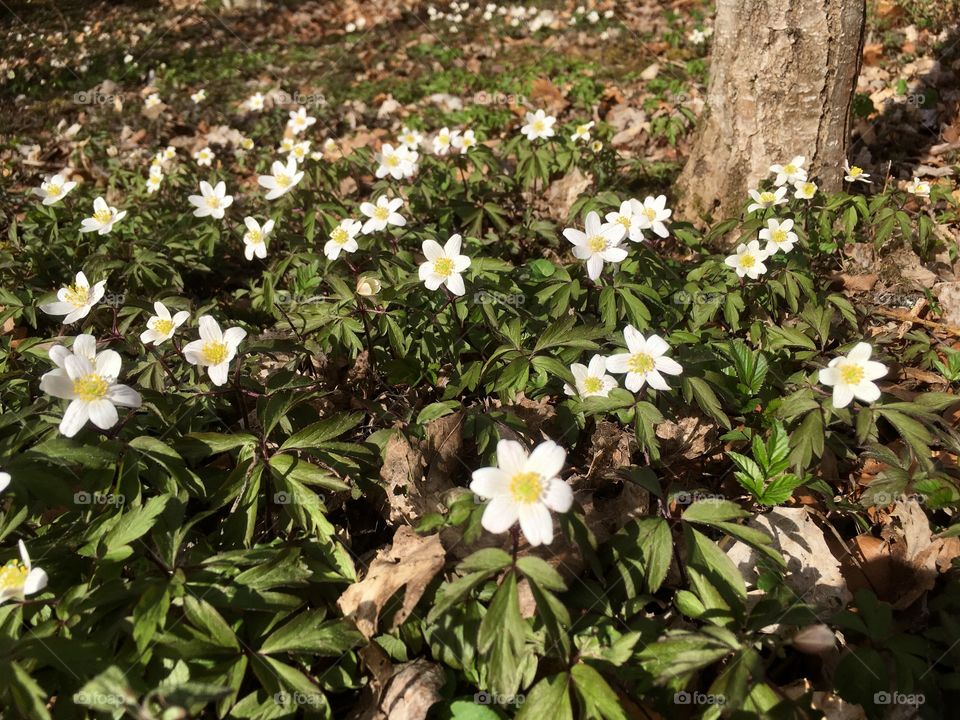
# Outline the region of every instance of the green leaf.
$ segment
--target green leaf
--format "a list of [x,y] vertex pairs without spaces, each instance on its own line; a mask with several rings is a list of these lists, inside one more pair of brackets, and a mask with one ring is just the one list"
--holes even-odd
[[513,696],[518,688],[521,678],[518,671],[523,650],[526,627],[520,612],[516,573],[511,571],[506,574],[491,603],[481,623],[477,638],[477,647],[480,653],[486,656],[487,677],[490,689],[495,695]]
[[289,437],[281,446],[280,450],[299,449],[314,449],[326,442],[342,435],[355,427],[363,420],[364,414],[357,412],[353,413],[342,413],[312,424],[298,431]]
[[566,589],[566,585],[560,574],[544,560],[535,556],[529,555],[521,558],[517,561],[517,569],[529,579],[547,590],[562,591]]
[[183,605],[185,614],[190,623],[204,634],[211,642],[221,647],[239,650],[240,646],[233,631],[214,607],[207,602],[188,594],[184,598]]
[[627,716],[621,705],[617,695],[599,672],[589,665],[581,662],[572,667],[571,675],[573,682],[573,686],[583,705],[583,717],[589,720],[595,718],[599,720],[627,720]]
[[301,653],[323,656],[338,657],[348,650],[363,644],[365,639],[352,623],[344,620],[337,620],[321,623],[327,611],[321,609],[304,612],[271,634],[261,646],[260,652],[267,655],[286,652]]
[[527,696],[524,703],[516,717],[516,720],[570,720],[574,718],[569,690],[570,675],[566,672],[541,679],[532,689]]
[[102,546],[106,549],[105,559],[121,559],[130,553],[124,549],[131,543],[144,535],[151,530],[171,499],[167,494],[150,499],[145,505],[130,510],[122,515],[116,525],[107,533],[102,542]]

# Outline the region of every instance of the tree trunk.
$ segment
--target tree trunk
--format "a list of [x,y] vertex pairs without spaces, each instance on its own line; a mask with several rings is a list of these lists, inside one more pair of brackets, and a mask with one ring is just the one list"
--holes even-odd
[[750,188],[769,175],[769,165],[788,162],[796,155],[806,156],[808,174],[827,192],[840,189],[849,135],[850,111],[861,61],[865,13],[865,0],[718,0],[714,41],[706,105],[690,157],[679,178],[680,216],[689,218],[738,214]]

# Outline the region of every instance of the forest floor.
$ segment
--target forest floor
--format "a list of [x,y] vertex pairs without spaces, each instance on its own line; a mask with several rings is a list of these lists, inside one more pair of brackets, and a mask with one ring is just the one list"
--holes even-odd
[[[476,219],[498,261],[529,262],[537,241],[574,222],[587,197],[671,195],[705,104],[713,4],[699,0],[583,2],[544,0],[534,12],[486,10],[477,0],[463,10],[407,0],[261,3],[142,2],[0,3],[0,235],[5,238],[3,310],[13,307],[16,279],[37,296],[54,288],[55,273],[18,263],[17,229],[35,227],[33,188],[46,176],[72,167],[73,178],[115,204],[141,180],[156,151],[172,145],[183,159],[208,146],[227,159],[246,137],[274,143],[277,125],[244,110],[243,102],[257,92],[281,117],[301,106],[318,120],[306,136],[317,161],[357,171],[324,176],[316,211],[360,203],[377,180],[358,164],[410,126],[427,134],[443,127],[472,128],[491,153],[509,156],[504,173],[518,168],[511,143],[530,108],[543,108],[562,125],[591,121],[607,155],[587,169],[564,159],[544,183],[526,183],[516,198],[497,197],[511,223],[523,214],[527,236],[496,246],[496,219]],[[857,210],[818,222],[846,242],[820,239],[812,278],[839,315],[855,314],[865,339],[882,339],[894,358],[883,392],[905,406],[922,394],[955,395],[960,377],[960,164],[960,41],[954,1],[871,0],[848,159],[875,180],[868,193],[899,195],[890,213]],[[309,403],[319,411],[362,412],[373,455],[329,460],[344,480],[359,467],[382,487],[376,502],[363,502],[356,484],[327,503],[337,534],[348,546],[359,573],[423,550],[401,529],[442,530],[447,562],[461,559],[485,543],[461,543],[438,497],[468,484],[469,469],[479,467],[480,422],[467,433],[457,425],[474,410],[507,412],[534,436],[572,421],[559,385],[551,396],[533,379],[554,370],[527,367],[521,381],[513,377],[513,362],[495,371],[514,384],[490,380],[488,398],[463,389],[463,408],[441,391],[461,380],[446,364],[426,386],[417,372],[385,359],[410,328],[383,330],[381,349],[360,344],[366,312],[332,342],[350,357],[324,352],[302,364],[284,345],[269,362],[337,381],[337,390]],[[779,546],[798,576],[808,567],[837,566],[833,586],[816,589],[847,604],[865,588],[896,612],[940,602],[960,552],[952,508],[960,501],[955,442],[960,413],[948,404],[929,414],[945,440],[894,408],[883,425],[855,429],[890,452],[820,448],[786,510],[808,508],[825,521],[794,545]],[[586,429],[569,458],[579,480],[577,500],[599,545],[622,534],[627,521],[659,512],[678,521],[684,501],[653,502],[647,475],[600,485],[623,469],[649,465],[689,497],[736,496],[729,451],[748,452],[750,418],[763,414],[731,391],[720,409],[694,391],[702,412],[663,418],[647,441],[663,453],[654,463],[640,431],[612,411]],[[235,256],[187,266],[177,248],[175,285],[198,306],[214,307],[225,292],[247,324],[270,317],[255,340],[302,340],[295,323],[266,310],[293,270],[283,265],[263,283]],[[808,655],[768,666],[767,678],[784,698],[811,697],[809,704],[833,718],[877,717],[848,685],[822,683],[837,667],[810,672]],[[466,687],[483,683],[424,640],[398,633],[378,638],[389,671],[368,673],[387,690],[406,662],[444,662]],[[579,594],[592,593],[600,582],[575,577],[619,557],[615,540],[598,560],[569,538],[547,557]],[[29,374],[12,359],[18,346],[52,341],[53,329],[38,329],[36,312],[3,315],[4,372]],[[701,219],[676,217],[681,233],[655,246],[674,268],[706,258],[710,243],[700,244]],[[364,703],[358,659],[341,681],[323,684],[338,718]],[[630,690],[631,675],[614,688],[625,710],[596,717],[661,717],[664,706]],[[231,190],[254,194],[265,163],[245,163],[241,154],[232,171]],[[629,598],[634,614],[670,612],[662,590]],[[444,698],[448,718],[490,720],[458,707],[441,680],[424,694]],[[947,494],[920,511],[900,497],[918,487]],[[906,191],[915,177],[943,192],[933,204]],[[254,512],[259,540],[273,528],[274,506]],[[919,469],[907,456],[919,447],[930,448],[937,467]],[[577,310],[610,328],[601,302],[586,301]],[[742,544],[725,548],[741,569],[757,561]],[[559,266],[568,248],[545,240],[543,257]],[[4,410],[29,408],[34,399],[11,389]],[[875,488],[900,472],[910,476],[888,498]],[[421,598],[443,560],[423,577],[409,570]],[[687,573],[674,562],[664,587],[682,587]],[[756,341],[756,328],[725,318],[744,341]],[[525,618],[538,604],[527,585],[520,594]],[[158,384],[169,370],[163,363],[142,373]],[[275,452],[268,428],[255,452]],[[914,639],[936,634],[901,621]],[[415,437],[396,443],[386,433],[399,428]],[[20,437],[5,446],[12,454],[33,442]],[[790,333],[796,315],[773,313]],[[484,374],[503,355],[482,354]],[[617,307],[616,319],[634,318],[635,308]],[[544,335],[543,316],[523,332]],[[402,583],[375,600],[380,611]],[[297,236],[313,238],[313,224],[305,221]],[[250,430],[242,410],[232,429]],[[425,190],[421,207],[441,207]],[[361,443],[359,427],[340,440]],[[544,308],[562,293],[536,297]],[[202,87],[207,94],[200,104],[188,97]],[[404,485],[419,470],[426,484]],[[875,636],[867,644],[896,654]],[[826,352],[826,332],[817,338],[816,350]],[[289,431],[294,411],[275,427]],[[164,233],[162,212],[149,218]],[[725,370],[738,363],[718,353]],[[222,459],[203,468],[219,474]],[[941,619],[947,638],[957,627]],[[480,194],[487,179],[471,178]]]

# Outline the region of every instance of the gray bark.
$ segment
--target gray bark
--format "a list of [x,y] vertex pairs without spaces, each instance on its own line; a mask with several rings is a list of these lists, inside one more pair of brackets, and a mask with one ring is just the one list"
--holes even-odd
[[861,62],[865,12],[865,0],[718,0],[706,106],[690,157],[679,178],[680,216],[690,219],[709,216],[720,217],[738,213],[747,196],[747,190],[766,178],[771,164],[789,162],[796,154],[806,156],[808,173],[827,192],[840,188],[849,135],[850,112]]

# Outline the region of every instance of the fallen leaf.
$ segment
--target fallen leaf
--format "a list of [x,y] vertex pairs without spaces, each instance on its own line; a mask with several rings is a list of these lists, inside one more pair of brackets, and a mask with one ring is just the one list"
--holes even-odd
[[338,606],[346,617],[352,618],[359,630],[369,639],[377,633],[379,612],[400,588],[406,588],[403,603],[394,616],[392,627],[398,627],[411,613],[430,582],[443,566],[445,554],[438,535],[420,536],[410,526],[403,525],[397,530],[390,548],[381,550],[370,565],[364,579],[348,587],[338,600]]

